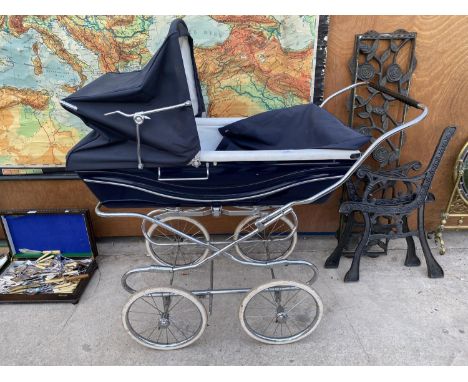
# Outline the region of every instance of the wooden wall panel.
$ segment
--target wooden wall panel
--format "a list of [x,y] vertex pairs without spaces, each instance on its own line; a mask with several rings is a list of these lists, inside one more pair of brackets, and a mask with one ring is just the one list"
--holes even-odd
[[[453,166],[459,151],[468,139],[467,109],[468,91],[468,17],[464,16],[336,16],[331,18],[328,57],[329,57],[325,82],[327,94],[348,84],[350,76],[346,66],[352,54],[352,49],[355,34],[371,30],[382,32],[392,32],[399,29],[417,32],[416,53],[418,64],[413,76],[411,96],[429,107],[429,115],[422,123],[408,130],[407,140],[402,153],[402,162],[419,159],[425,166],[428,162],[444,128],[451,125],[457,126],[458,130],[449,147],[440,165],[432,186],[432,191],[436,197],[436,202],[428,206],[426,217],[426,227],[433,230],[439,223],[440,213],[446,204],[453,186],[451,180]],[[343,118],[347,115],[343,99],[331,103],[329,110]],[[336,226],[336,220],[328,219],[327,227]],[[329,204],[330,210],[336,211],[336,206]],[[416,113],[409,113],[410,117]]]
[[[418,66],[414,74],[411,92],[413,97],[429,106],[430,114],[422,124],[409,130],[408,139],[403,152],[403,161],[419,160],[427,164],[442,131],[446,126],[453,125],[458,127],[457,134],[451,143],[434,180],[432,191],[438,200],[428,207],[426,224],[430,230],[438,224],[440,212],[445,206],[452,188],[451,177],[453,165],[457,155],[468,136],[466,103],[468,98],[468,38],[468,17],[457,16],[332,16],[330,26],[327,69],[325,83],[325,96],[349,84],[351,79],[347,65],[353,51],[354,35],[371,30],[382,32],[392,32],[399,28],[417,32],[416,53],[418,60]],[[75,180],[62,181],[0,181],[0,209],[85,208],[93,210],[96,200],[81,181]],[[326,204],[302,207],[298,209],[301,231],[330,232],[336,230],[338,219],[338,191],[332,197]],[[139,223],[133,220],[101,219],[92,214],[97,237],[108,236],[139,235]],[[231,231],[235,221],[222,218],[203,220],[212,232],[227,232]],[[347,113],[344,104],[345,99],[341,98],[330,103],[326,108],[345,121]]]

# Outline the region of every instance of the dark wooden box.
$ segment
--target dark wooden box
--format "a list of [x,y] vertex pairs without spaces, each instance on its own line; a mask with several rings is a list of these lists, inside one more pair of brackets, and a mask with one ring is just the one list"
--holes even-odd
[[0,220],[8,245],[10,254],[7,262],[0,270],[0,274],[4,272],[13,260],[37,259],[40,255],[19,253],[19,248],[26,248],[36,250],[60,250],[63,256],[74,259],[92,258],[86,273],[88,277],[80,281],[73,293],[12,294],[0,294],[0,303],[23,303],[46,302],[68,302],[76,304],[79,300],[97,267],[96,258],[98,254],[88,210],[76,209],[68,210],[41,210],[19,211],[0,211]]

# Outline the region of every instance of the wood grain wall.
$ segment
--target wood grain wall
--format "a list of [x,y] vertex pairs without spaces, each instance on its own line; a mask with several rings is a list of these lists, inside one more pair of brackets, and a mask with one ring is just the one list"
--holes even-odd
[[[332,16],[330,25],[327,68],[325,83],[325,96],[349,84],[351,80],[347,64],[353,52],[354,35],[371,30],[382,32],[391,32],[400,29],[417,32],[416,54],[418,59],[418,66],[414,74],[411,92],[413,97],[429,106],[430,114],[423,123],[409,130],[408,139],[403,152],[403,162],[411,160],[419,160],[427,164],[442,131],[446,126],[454,125],[459,128],[441,164],[433,183],[432,192],[436,195],[437,201],[428,207],[426,224],[429,229],[435,228],[438,223],[440,212],[445,206],[452,188],[451,175],[454,162],[462,146],[468,139],[467,107],[468,93],[468,17],[414,16]],[[51,181],[39,180],[35,181],[0,181],[0,209],[84,208],[94,209],[96,200],[83,183],[77,180]],[[302,207],[297,210],[301,223],[300,230],[312,232],[330,232],[336,230],[338,219],[338,197],[340,193],[336,192],[326,204]],[[118,220],[98,218],[92,214],[97,237],[110,236],[127,236],[140,235],[139,222],[131,220]],[[235,220],[222,219],[204,219],[204,221],[212,232],[228,232],[233,229]],[[343,97],[330,103],[327,109],[345,120],[347,114]]]

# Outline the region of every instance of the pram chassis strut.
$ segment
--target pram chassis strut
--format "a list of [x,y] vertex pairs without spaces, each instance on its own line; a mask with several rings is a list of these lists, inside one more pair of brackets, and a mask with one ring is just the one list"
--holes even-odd
[[[318,278],[318,271],[315,265],[305,260],[294,260],[283,258],[260,260],[253,258],[241,258],[230,253],[235,247],[239,254],[238,245],[247,242],[256,242],[254,238],[281,219],[288,227],[289,233],[273,239],[272,242],[293,240],[297,235],[298,220],[293,210],[294,206],[313,203],[343,185],[383,141],[424,119],[428,112],[427,106],[378,85],[362,82],[347,87],[333,94],[324,101],[321,106],[325,105],[329,100],[346,91],[365,85],[370,86],[422,111],[416,118],[392,129],[375,140],[346,173],[332,185],[306,199],[290,202],[278,208],[268,207],[241,207],[237,208],[205,207],[184,209],[180,208],[155,210],[146,215],[132,212],[113,212],[103,211],[99,202],[95,210],[98,216],[106,218],[117,217],[142,219],[142,231],[148,246],[162,244],[150,238],[154,229],[160,228],[177,237],[177,246],[199,246],[205,248],[207,252],[198,259],[188,264],[178,265],[176,257],[174,264],[141,266],[128,271],[122,277],[121,282],[124,289],[133,295],[122,311],[124,327],[137,342],[149,347],[162,350],[167,350],[185,347],[196,341],[202,334],[206,325],[206,312],[203,306],[194,296],[209,296],[209,312],[211,313],[213,295],[247,293],[240,307],[239,316],[243,328],[249,336],[264,343],[279,344],[294,342],[310,334],[317,326],[321,318],[323,309],[319,295],[309,286]],[[170,221],[179,218],[193,224],[191,217],[199,217],[209,215],[246,216],[250,219],[252,231],[240,235],[241,229],[236,230],[237,234],[232,240],[210,241],[208,233],[204,231],[204,241],[170,225]],[[235,288],[215,289],[213,283],[213,260],[221,254],[239,264],[271,269],[272,281],[254,288]],[[194,290],[190,292],[172,287],[175,272],[192,270],[207,262],[210,262],[210,288]],[[198,312],[197,318],[201,321],[190,336],[173,324],[184,338],[180,341],[171,330],[171,311],[182,300],[186,300],[193,309]],[[275,332],[269,335],[265,327],[264,333],[254,328],[246,313],[257,296],[262,297],[275,307],[272,320],[276,325]],[[131,307],[139,302],[144,302],[156,310],[159,318],[153,332],[147,337],[137,332],[130,320]],[[170,287],[153,288],[138,292],[126,282],[131,275],[148,272],[172,272]],[[291,310],[310,297],[315,304],[315,314],[311,323],[295,334],[287,324]],[[280,265],[309,267],[313,274],[305,284],[294,281],[277,280],[273,268]],[[306,295],[301,301],[288,310],[282,305],[288,305],[281,296],[292,291],[297,294],[302,293]],[[117,113],[133,118],[137,125],[137,132],[144,119],[135,119],[163,109],[136,113],[131,115],[116,111],[107,114]],[[165,329],[166,343],[158,338],[155,342],[151,337],[157,328],[160,337]],[[187,105],[181,104],[162,108],[166,110]],[[283,333],[283,323],[289,329],[289,335]],[[169,331],[176,341],[169,343]],[[156,301],[159,297],[162,301],[159,306]],[[281,335],[276,332],[281,325]],[[266,298],[271,295],[271,301]]]

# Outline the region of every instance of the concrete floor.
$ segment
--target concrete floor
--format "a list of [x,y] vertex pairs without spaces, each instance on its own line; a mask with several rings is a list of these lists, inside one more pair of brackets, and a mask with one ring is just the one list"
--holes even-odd
[[[144,254],[144,246],[141,239],[119,239],[99,242],[99,269],[93,277],[79,304],[0,305],[0,365],[357,365],[468,365],[468,237],[465,233],[446,233],[447,256],[435,256],[445,270],[445,279],[427,279],[425,264],[417,268],[404,268],[404,241],[394,241],[389,255],[375,259],[367,258],[362,259],[360,283],[343,284],[343,277],[350,264],[350,259],[343,259],[338,271],[323,269],[324,260],[337,242],[331,237],[301,237],[293,257],[311,260],[320,268],[320,275],[314,287],[322,298],[324,305],[324,316],[317,330],[304,340],[290,345],[276,346],[260,344],[244,334],[237,317],[241,295],[215,296],[214,310],[205,333],[195,344],[182,350],[164,352],[148,349],[138,344],[125,333],[121,321],[121,309],[130,296],[120,287],[120,277],[127,269],[152,262]],[[221,259],[215,264],[216,279],[218,287],[253,286],[269,279],[266,270],[251,269]],[[176,284],[191,288],[205,287],[208,279],[208,266],[178,277]],[[166,275],[154,274],[136,278],[137,287],[165,285],[168,279]],[[291,266],[278,276],[304,280],[306,275]]]

